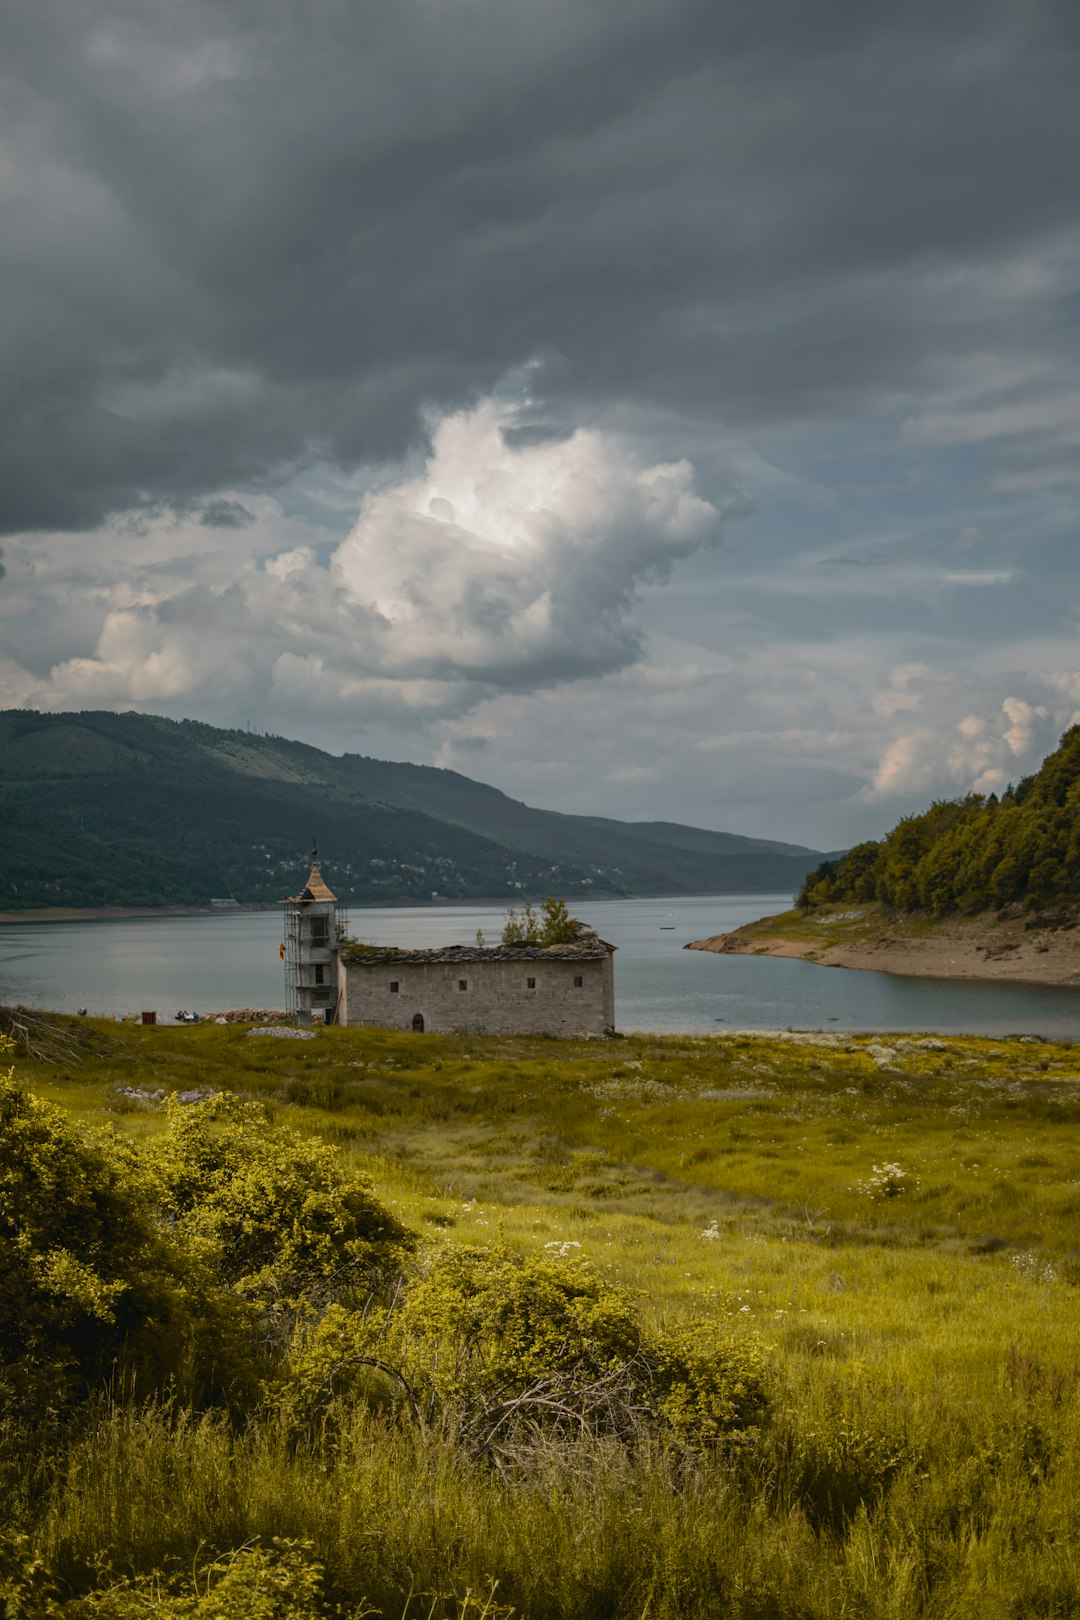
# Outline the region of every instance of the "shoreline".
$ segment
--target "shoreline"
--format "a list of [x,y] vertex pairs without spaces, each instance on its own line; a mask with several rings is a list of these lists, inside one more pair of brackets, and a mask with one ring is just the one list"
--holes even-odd
[[[134,918],[252,914],[277,911],[281,902],[243,903],[227,907],[172,905],[157,907],[130,906],[28,908],[16,911],[0,909],[0,923],[130,920]],[[434,899],[359,901],[350,900],[338,901],[349,911],[428,910],[438,908],[456,908],[466,910],[476,908],[521,906],[520,896],[491,896],[456,898],[440,896]],[[601,893],[570,897],[566,903],[573,906],[616,903],[632,900],[657,900],[730,899],[735,893],[744,898],[748,891],[738,890],[705,896],[659,893],[624,895]],[[776,891],[762,891],[762,898],[769,898]]]
[[965,917],[940,921],[887,917],[877,907],[865,907],[803,919],[792,912],[755,922],[733,932],[690,942],[683,948],[720,954],[759,955],[807,961],[819,966],[888,973],[894,976],[1013,983],[1080,988],[1080,931],[1073,922],[1028,918]]
[[175,906],[151,907],[34,908],[16,912],[0,910],[0,924],[31,922],[66,922],[127,920],[143,918],[189,916],[225,916],[257,913],[274,909],[270,906],[254,905],[242,905],[223,907],[173,905]]

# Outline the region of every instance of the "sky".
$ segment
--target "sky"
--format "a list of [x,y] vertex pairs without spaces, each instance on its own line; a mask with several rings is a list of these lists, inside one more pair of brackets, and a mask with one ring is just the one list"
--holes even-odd
[[1080,709],[1080,8],[1057,0],[269,0],[5,0],[0,43],[0,708],[135,710],[298,737],[324,748],[449,766],[543,808],[693,824],[831,849],[876,836],[935,798],[998,790],[1035,768]]

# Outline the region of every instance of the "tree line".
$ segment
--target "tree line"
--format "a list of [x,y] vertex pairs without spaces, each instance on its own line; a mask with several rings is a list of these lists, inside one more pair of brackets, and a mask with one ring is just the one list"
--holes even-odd
[[878,901],[903,912],[925,911],[936,917],[1020,903],[1039,907],[1080,901],[1080,726],[1072,726],[1038,772],[998,795],[969,794],[956,800],[935,802],[923,813],[904,817],[882,840],[860,843],[839,859],[827,861],[808,874],[796,902],[800,910],[831,903]]

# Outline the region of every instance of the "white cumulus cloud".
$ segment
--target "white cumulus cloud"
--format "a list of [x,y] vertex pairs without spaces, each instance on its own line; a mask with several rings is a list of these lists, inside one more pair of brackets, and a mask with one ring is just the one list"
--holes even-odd
[[[644,653],[634,607],[642,584],[665,578],[673,562],[720,540],[726,515],[740,504],[733,490],[716,501],[699,494],[692,463],[641,455],[629,436],[587,428],[531,443],[512,442],[519,407],[489,399],[434,423],[430,451],[420,472],[387,481],[359,497],[355,526],[332,547],[257,504],[241,530],[208,528],[197,521],[105,535],[111,557],[77,593],[89,616],[79,654],[38,666],[32,679],[5,678],[4,690],[44,707],[174,705],[188,698],[258,714],[265,699],[286,722],[330,716],[362,724],[401,717],[414,725],[468,711],[500,690],[531,691],[624,668]],[[46,623],[62,610],[39,576],[35,609]],[[176,566],[160,561],[165,541],[181,558]]]
[[[907,729],[894,736],[883,750],[871,785],[862,795],[864,802],[880,803],[921,793],[936,797],[972,791],[982,793],[998,792],[1022,772],[1018,769],[1030,756],[1052,718],[1049,708],[1014,696],[1005,696],[997,708],[986,712],[970,711],[953,721],[938,715],[936,722]],[[939,704],[961,694],[939,693]]]
[[409,678],[448,675],[525,686],[621,667],[637,658],[641,641],[630,610],[639,584],[665,576],[673,561],[720,539],[726,510],[695,491],[695,470],[688,460],[642,466],[629,445],[618,436],[579,428],[568,437],[534,444],[508,444],[503,431],[514,423],[513,409],[490,399],[474,409],[445,417],[434,432],[431,456],[420,475],[385,487],[367,496],[355,527],[333,556],[331,569],[348,599],[372,614],[369,654],[383,671]]

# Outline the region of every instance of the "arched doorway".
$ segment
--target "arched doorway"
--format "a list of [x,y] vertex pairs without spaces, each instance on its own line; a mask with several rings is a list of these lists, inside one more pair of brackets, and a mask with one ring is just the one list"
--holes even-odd
[[418,1012],[414,1016],[412,1020],[412,1030],[415,1032],[423,1033],[425,1029],[425,1023],[423,1014]]

